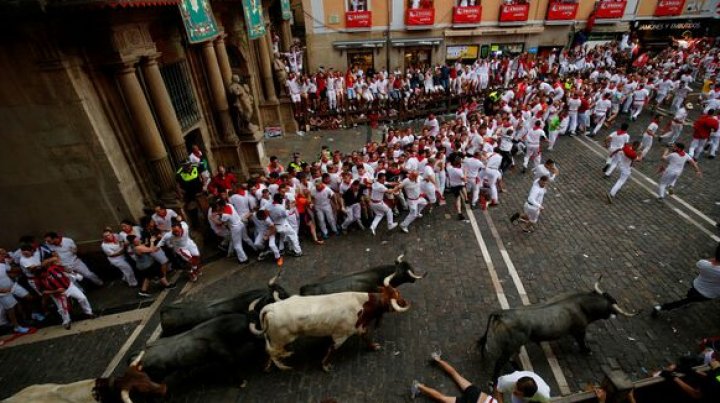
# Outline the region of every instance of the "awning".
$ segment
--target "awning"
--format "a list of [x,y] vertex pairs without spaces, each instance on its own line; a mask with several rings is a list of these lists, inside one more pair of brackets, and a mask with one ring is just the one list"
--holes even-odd
[[486,27],[469,30],[445,30],[445,37],[455,37],[478,36],[505,35],[530,34],[536,34],[541,33],[545,30],[544,26],[527,26],[523,27],[511,28]]
[[66,7],[79,6],[101,8],[136,8],[157,6],[178,5],[181,0],[65,0],[61,1],[53,1],[49,6],[58,7],[68,6]]
[[443,38],[439,37],[429,37],[425,38],[399,38],[391,39],[391,46],[394,47],[419,46],[438,46],[443,42]]
[[630,32],[630,24],[627,22],[623,22],[615,20],[603,20],[601,24],[601,20],[596,20],[596,24],[592,27],[592,32],[611,32],[615,33],[620,32]]
[[385,46],[386,40],[384,39],[380,39],[376,40],[368,40],[346,41],[337,41],[333,42],[333,47],[339,49],[349,49],[368,48],[370,49],[381,48]]

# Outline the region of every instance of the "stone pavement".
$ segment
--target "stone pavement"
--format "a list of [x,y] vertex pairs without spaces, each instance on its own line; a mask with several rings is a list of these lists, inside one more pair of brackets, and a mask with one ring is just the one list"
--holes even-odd
[[[720,305],[715,302],[698,304],[651,319],[648,311],[654,303],[682,297],[695,274],[694,262],[714,252],[713,227],[672,198],[662,203],[636,182],[628,181],[612,205],[608,205],[604,196],[617,177],[602,179],[603,158],[592,151],[603,152],[592,139],[562,137],[553,152],[544,153],[558,162],[561,174],[548,192],[538,231],[526,235],[507,218],[522,206],[532,180],[518,171],[507,176],[508,193],[501,194],[501,205],[486,211],[472,211],[482,243],[473,231],[473,222],[457,221],[449,206],[440,207],[413,224],[409,233],[388,232],[383,222],[377,236],[357,231],[330,240],[322,247],[303,241],[304,257],[286,259],[282,283],[290,292],[323,276],[352,272],[392,261],[403,249],[418,271],[429,271],[427,279],[401,287],[400,292],[413,305],[407,313],[387,315],[375,336],[383,345],[381,352],[368,352],[357,338],[350,339],[335,356],[333,373],[323,373],[319,366],[324,343],[314,340],[300,341],[294,346],[298,353],[286,361],[294,367],[293,371],[262,373],[260,360],[247,362],[240,374],[225,368],[176,374],[167,380],[171,390],[169,401],[315,402],[328,397],[343,402],[405,402],[411,379],[419,379],[447,393],[458,393],[451,380],[426,362],[430,352],[437,349],[468,378],[482,384],[490,377],[492,363],[483,362],[475,346],[489,313],[501,307],[495,286],[500,286],[511,308],[521,306],[524,299],[534,303],[568,291],[588,291],[602,274],[602,288],[614,296],[628,310],[641,312],[635,317],[597,322],[589,327],[588,339],[593,355],[581,355],[571,337],[549,343],[570,391],[582,390],[586,383],[601,381],[603,365],[620,368],[636,379],[677,356],[695,349],[700,338],[720,334]],[[0,349],[0,398],[32,383],[75,380],[100,375],[137,322],[47,341]],[[256,262],[240,268],[233,260],[221,260],[206,269],[217,276],[213,283],[205,276],[196,290],[184,295],[187,299],[206,301],[262,285],[277,271],[272,262]],[[700,160],[705,176],[697,180],[689,169],[679,181],[678,192],[681,197],[714,219],[715,202],[720,196],[716,183],[720,175],[720,162]],[[266,143],[268,154],[277,153],[285,164],[287,152],[299,150],[305,155],[316,155],[324,141],[331,137],[330,148],[346,150],[360,147],[366,138],[363,132],[342,137],[341,133],[271,140]],[[561,395],[561,388],[540,346],[527,346],[532,367],[550,384],[554,395]],[[656,144],[649,158],[633,176],[655,190],[638,172],[650,173],[662,150]],[[128,351],[140,349],[157,325],[157,314],[148,320],[147,325]],[[645,116],[631,127],[631,134],[641,134],[648,122]],[[492,284],[488,261],[497,274],[500,283]],[[688,222],[681,213],[696,221],[705,231]],[[240,378],[246,377],[248,384],[241,388]],[[489,251],[484,257],[481,245]]]

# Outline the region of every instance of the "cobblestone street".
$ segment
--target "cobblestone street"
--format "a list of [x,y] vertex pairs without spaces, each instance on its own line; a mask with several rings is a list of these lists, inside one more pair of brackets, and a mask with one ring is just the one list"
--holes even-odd
[[[619,174],[605,180],[601,172],[607,152],[601,145],[606,129],[596,139],[561,137],[555,149],[542,157],[556,160],[561,174],[547,192],[538,230],[526,235],[507,218],[521,208],[533,181],[530,173],[522,175],[518,169],[506,177],[507,192],[500,195],[500,205],[488,210],[473,210],[466,221],[457,221],[450,202],[417,220],[406,235],[398,230],[389,233],[383,222],[374,238],[368,230],[331,238],[321,247],[303,238],[303,257],[286,257],[282,285],[291,292],[324,276],[353,272],[393,261],[402,250],[418,272],[429,272],[426,279],[400,287],[401,295],[413,305],[408,312],[387,314],[375,335],[384,348],[371,353],[358,338],[351,338],[335,356],[333,372],[324,374],[320,365],[324,344],[308,339],[295,344],[296,354],[287,360],[294,370],[262,372],[262,359],[246,364],[239,375],[227,368],[208,372],[193,371],[168,378],[169,402],[316,402],[329,397],[341,402],[400,402],[408,400],[410,383],[416,378],[448,394],[458,392],[451,379],[427,363],[431,352],[438,349],[464,376],[482,386],[490,379],[492,363],[483,361],[476,346],[490,312],[500,309],[504,298],[511,307],[540,302],[567,291],[589,291],[602,275],[601,287],[616,298],[626,310],[641,312],[638,316],[597,322],[588,328],[588,343],[594,354],[584,356],[570,336],[549,344],[549,350],[533,344],[526,347],[533,369],[549,383],[554,396],[565,395],[602,380],[602,366],[622,369],[633,379],[645,378],[652,370],[697,347],[699,338],[720,334],[720,303],[698,304],[650,318],[652,305],[683,297],[696,273],[695,261],[712,256],[717,241],[715,223],[720,202],[720,162],[701,158],[702,179],[687,168],[676,186],[676,195],[663,202],[656,201],[657,166],[663,147],[656,143],[647,159],[637,168],[612,205],[604,197]],[[158,324],[157,312],[148,307],[148,317],[75,335],[0,347],[0,399],[34,383],[65,382],[100,376],[135,329],[138,337],[131,340],[128,354],[141,348]],[[235,260],[227,259],[208,264],[207,273],[198,283],[167,295],[162,305],[180,297],[196,301],[208,301],[264,285],[277,269],[269,260],[238,267]],[[323,145],[346,151],[361,147],[367,137],[365,128],[267,140],[267,155],[276,155],[286,164],[290,152],[299,151],[310,160]],[[648,112],[631,125],[630,135],[638,137],[648,124]],[[554,371],[547,358],[548,353],[560,364]],[[691,128],[686,128],[682,137],[687,145]],[[242,375],[249,381],[241,387]]]

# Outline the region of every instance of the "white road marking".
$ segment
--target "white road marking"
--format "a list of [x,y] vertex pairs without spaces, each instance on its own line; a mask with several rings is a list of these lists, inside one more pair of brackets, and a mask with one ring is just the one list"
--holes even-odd
[[[510,307],[491,258],[485,242],[480,231],[473,212],[468,205],[465,205],[466,213],[468,217],[475,236],[488,269],[495,292],[501,307],[504,310],[509,309]],[[522,365],[525,370],[532,371],[533,368],[526,350],[523,345],[518,356]]]
[[[688,222],[702,231],[716,242],[720,242],[720,237],[719,237],[695,220],[675,207],[671,206],[674,211]],[[641,181],[634,176],[636,175],[642,177],[648,182],[657,185],[657,183],[635,168],[629,179],[636,183],[651,194],[656,197],[657,193],[652,189],[648,187]],[[715,222],[701,212],[679,197],[672,195],[673,199],[677,201],[694,213],[706,221],[714,226]],[[592,152],[604,159],[605,157],[602,153],[592,147],[591,143],[600,148],[600,146],[592,142],[587,142],[575,137],[575,139],[586,147]]]
[[[527,295],[525,288],[497,230],[489,213],[485,210],[484,215],[487,223],[499,249],[503,260],[508,269],[510,275],[520,296],[523,305],[530,305],[530,301]],[[571,393],[571,389],[555,355],[547,341],[540,344],[545,354],[553,374],[560,390],[561,395],[567,395]]]

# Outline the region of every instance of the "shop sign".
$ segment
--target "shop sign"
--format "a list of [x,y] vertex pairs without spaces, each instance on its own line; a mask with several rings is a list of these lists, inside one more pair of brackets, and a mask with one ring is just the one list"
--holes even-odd
[[547,14],[547,20],[574,20],[578,9],[578,3],[574,2],[560,1],[553,1],[549,3]]
[[434,24],[435,14],[435,8],[417,8],[415,9],[408,9],[406,16],[406,25],[415,26],[428,26]]
[[685,2],[685,0],[659,0],[655,9],[654,16],[674,16],[681,15],[682,13]]
[[477,59],[478,55],[479,45],[461,45],[459,46],[447,46],[446,51],[446,59],[450,60],[463,59]]
[[602,19],[611,19],[620,18],[623,16],[627,3],[626,1],[600,0],[597,7],[595,17]]
[[370,28],[372,24],[372,16],[371,11],[348,11],[345,15],[345,24],[346,28]]
[[208,0],[183,0],[179,5],[180,14],[181,14],[188,38],[190,44],[205,42],[214,38],[218,35],[218,28],[210,5]]
[[481,6],[468,6],[464,7],[458,6],[454,7],[453,16],[453,24],[477,24],[481,22],[482,8]]
[[529,13],[529,4],[507,4],[501,5],[499,22],[512,22],[527,21]]

